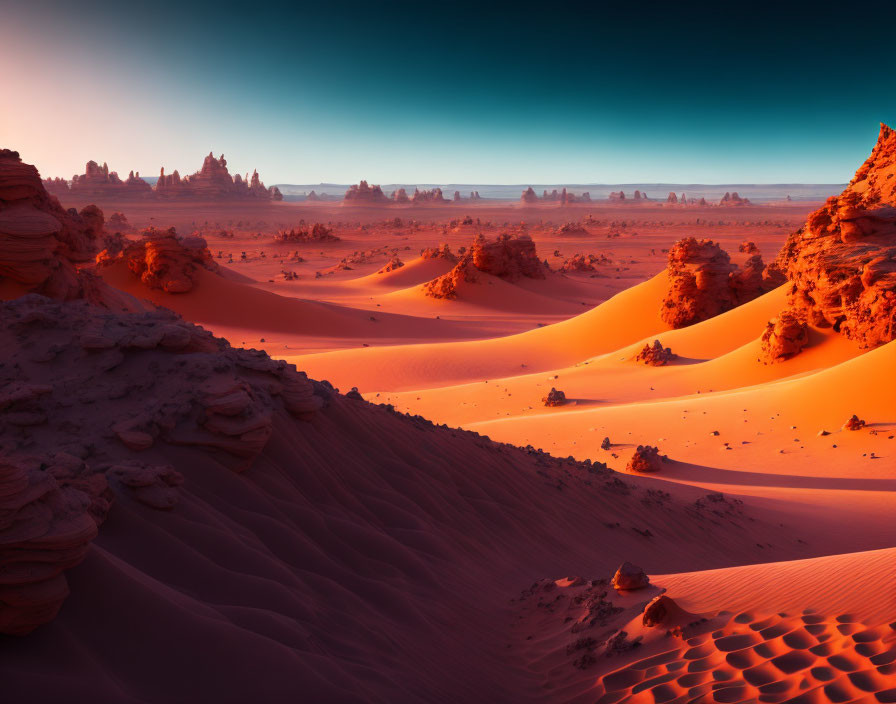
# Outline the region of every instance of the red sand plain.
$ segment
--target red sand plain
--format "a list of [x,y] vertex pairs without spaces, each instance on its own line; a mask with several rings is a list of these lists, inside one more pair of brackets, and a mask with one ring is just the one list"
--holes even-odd
[[[0,641],[0,670],[13,671],[8,692],[39,701],[59,694],[113,701],[149,701],[878,702],[896,701],[896,562],[893,516],[896,509],[896,341],[867,352],[828,329],[811,329],[809,348],[787,362],[767,366],[758,360],[761,330],[784,306],[783,287],[692,327],[671,331],[658,314],[666,287],[666,250],[682,236],[710,237],[740,261],[739,243],[752,240],[768,262],[819,203],[787,203],[728,208],[586,205],[564,208],[487,202],[434,207],[344,208],[337,204],[277,203],[261,205],[107,202],[101,208],[124,213],[135,230],[152,225],[202,234],[224,271],[202,272],[195,290],[181,296],[148,290],[121,263],[99,271],[109,284],[172,310],[239,346],[264,350],[345,391],[356,386],[368,401],[517,446],[609,465],[615,478],[532,464],[449,430],[398,423],[387,412],[341,400],[311,425],[296,428],[280,418],[268,445],[244,476],[224,472],[191,449],[177,449],[173,460],[194,467],[177,510],[152,517],[138,504],[118,506],[83,564],[68,573],[72,593],[57,619],[14,648]],[[421,285],[451,268],[442,261],[419,259],[420,250],[447,242],[455,252],[477,234],[528,233],[553,269],[573,254],[604,254],[612,261],[593,272],[510,283],[493,277],[465,287],[454,301],[428,298]],[[273,234],[302,221],[331,223],[340,242],[275,244]],[[644,568],[652,584],[647,590],[616,592],[603,581],[626,559]],[[655,445],[670,459],[656,475],[633,477],[625,467],[636,445]],[[663,629],[643,626],[643,607],[663,590],[677,605]],[[633,355],[656,338],[680,356],[663,368],[636,364]],[[588,637],[621,631],[637,646],[594,659]],[[566,392],[567,404],[546,408],[540,400],[553,386]],[[861,433],[841,429],[853,413],[870,423]],[[557,233],[559,225],[586,221],[584,234]],[[406,266],[377,274],[395,253]],[[342,260],[372,249],[347,269],[333,269]],[[450,225],[468,215],[480,225]]]

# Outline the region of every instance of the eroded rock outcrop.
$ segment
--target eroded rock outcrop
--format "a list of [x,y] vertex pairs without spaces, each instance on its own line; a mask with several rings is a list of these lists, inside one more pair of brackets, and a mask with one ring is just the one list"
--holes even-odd
[[103,232],[103,213],[95,206],[87,206],[79,212],[63,209],[56,198],[48,194],[35,167],[22,162],[17,152],[3,149],[0,153],[0,279],[8,279],[28,290],[33,290],[58,299],[80,298],[96,286],[92,278],[77,271],[77,266],[93,260],[99,238]]
[[441,243],[436,247],[422,249],[420,255],[423,260],[432,259],[444,259],[453,262],[457,262],[457,258],[451,251],[450,246],[446,243]]
[[819,327],[832,327],[865,347],[873,347],[896,339],[896,132],[882,123],[877,144],[846,189],[838,196],[830,198],[822,208],[810,215],[805,225],[790,236],[778,256],[778,263],[791,283],[790,294],[792,306],[803,313],[810,324]]
[[436,204],[449,202],[444,197],[442,189],[437,187],[430,190],[422,190],[416,189],[410,199],[413,204],[429,204],[436,203]]
[[625,561],[617,570],[612,579],[611,584],[616,590],[625,591],[629,591],[646,588],[650,583],[648,575],[639,567],[630,562]]
[[655,340],[653,345],[646,344],[644,348],[637,353],[635,361],[652,366],[664,366],[678,357],[670,348],[664,348],[659,340]]
[[333,242],[341,241],[339,237],[333,234],[333,229],[321,223],[314,223],[310,225],[303,224],[297,227],[286,230],[279,231],[274,237],[275,242],[286,244],[293,244]]
[[761,338],[761,346],[762,360],[767,364],[786,360],[792,358],[808,345],[809,337],[809,328],[805,321],[792,311],[788,310],[783,312],[775,319],[769,322]]
[[777,271],[764,265],[760,255],[756,254],[750,257],[741,269],[731,263],[729,255],[712,240],[687,237],[675,243],[669,252],[667,272],[669,276],[670,287],[664,299],[661,314],[662,319],[674,328],[680,328],[708,319],[753,299],[777,287],[782,281]]
[[0,634],[24,635],[54,618],[69,592],[64,572],[84,560],[90,541],[97,535],[97,523],[87,510],[90,504],[89,496],[74,488],[61,486],[48,467],[37,458],[20,458],[15,460],[0,456]]
[[548,394],[541,399],[544,406],[551,407],[566,405],[567,399],[564,392],[556,389],[552,387]]
[[603,254],[598,255],[592,254],[576,254],[564,260],[558,271],[565,273],[577,273],[592,272],[596,271],[598,267],[609,265],[611,262],[610,258]]
[[464,282],[473,283],[480,280],[479,274],[484,273],[510,281],[515,281],[524,278],[544,279],[546,276],[544,263],[538,259],[534,242],[528,235],[513,236],[505,233],[492,240],[486,240],[481,234],[476,238],[471,246],[450,272],[427,283],[424,288],[426,295],[438,298],[455,298],[458,286]]
[[259,178],[257,171],[253,172],[252,176],[244,178],[240,175],[231,176],[227,166],[227,162],[223,155],[217,158],[210,152],[205,158],[200,170],[189,176],[181,177],[177,170],[167,176],[163,167],[153,192],[157,197],[178,199],[183,198],[199,200],[282,200],[282,194],[277,187],[266,188]]
[[122,180],[115,171],[111,171],[105,162],[101,167],[96,161],[88,161],[83,174],[73,176],[70,188],[72,194],[92,198],[115,197],[146,197],[151,195],[152,187],[131,170],[126,180]]
[[627,470],[631,472],[642,473],[658,472],[661,468],[661,463],[665,457],[660,455],[657,447],[646,445],[638,445],[627,465]]
[[385,194],[379,185],[370,186],[367,181],[363,180],[358,183],[360,184],[352,185],[346,192],[343,199],[343,203],[353,205],[376,204],[385,204],[391,201]]
[[197,271],[202,268],[215,273],[219,268],[207,246],[205,239],[197,236],[179,238],[174,228],[163,229],[149,228],[142,231],[140,240],[135,241],[123,240],[119,252],[107,248],[96,257],[99,266],[109,266],[119,261],[124,261],[130,271],[149,287],[171,293],[187,293],[196,285]]

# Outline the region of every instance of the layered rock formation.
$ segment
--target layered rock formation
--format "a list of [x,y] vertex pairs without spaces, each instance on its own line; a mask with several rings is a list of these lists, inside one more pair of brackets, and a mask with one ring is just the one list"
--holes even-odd
[[766,363],[773,363],[786,360],[796,355],[808,344],[809,338],[808,324],[792,311],[783,311],[776,319],[769,322],[761,338],[761,346],[762,360]]
[[142,239],[135,241],[124,240],[113,249],[107,248],[96,257],[99,266],[108,266],[120,261],[126,262],[128,269],[148,287],[171,293],[185,293],[191,291],[196,284],[197,272],[200,268],[215,272],[220,267],[215,263],[204,238],[196,236],[179,238],[174,228],[165,230],[150,228],[142,231]]
[[22,162],[17,152],[0,149],[0,279],[8,279],[28,290],[40,292],[58,299],[77,298],[96,288],[96,282],[91,277],[77,272],[77,265],[93,260],[97,241],[103,230],[103,214],[96,206],[86,206],[80,213],[72,209],[65,211],[56,199],[48,194],[35,167]]
[[410,199],[407,194],[406,189],[400,188],[390,193],[390,199],[397,203],[409,203]]
[[545,266],[538,258],[533,241],[527,235],[513,236],[503,233],[496,240],[488,241],[481,235],[477,236],[470,248],[450,272],[426,284],[424,288],[426,295],[438,298],[456,298],[458,286],[464,282],[471,283],[479,281],[479,272],[488,274],[512,281],[525,277],[539,279],[545,278]]
[[729,255],[711,240],[688,237],[675,243],[669,252],[668,273],[671,287],[664,299],[661,314],[663,320],[675,328],[683,327],[708,319],[753,299],[784,283],[776,269],[765,267],[759,254],[751,256],[741,269],[731,263]]
[[832,327],[865,347],[872,347],[896,339],[896,132],[882,123],[877,144],[848,186],[839,196],[829,198],[823,207],[811,215],[804,226],[790,236],[778,256],[778,263],[791,283],[790,296],[792,306],[803,314],[812,326]]
[[151,195],[152,190],[149,184],[132,171],[124,182],[115,171],[110,171],[106,162],[100,167],[96,161],[88,161],[83,174],[73,176],[71,183],[70,192],[74,195],[93,198],[116,197],[146,197]]
[[[0,447],[4,448],[0,472],[0,633],[22,635],[53,618],[68,593],[64,571],[81,561],[116,493],[155,508],[169,509],[176,503],[181,474],[168,464],[137,459],[160,443],[202,448],[236,471],[243,470],[264,447],[273,430],[273,415],[279,408],[300,419],[310,419],[321,405],[311,382],[292,367],[253,350],[233,350],[227,343],[165,311],[134,314],[115,313],[83,303],[58,303],[33,293],[0,305],[0,344],[5,356],[0,372]],[[50,361],[54,374],[46,376]]]
[[200,200],[282,200],[282,194],[277,187],[266,188],[255,170],[251,177],[244,178],[238,174],[231,177],[223,153],[218,159],[210,152],[205,158],[201,169],[192,175],[182,178],[177,170],[168,175],[161,169],[159,178],[153,190],[156,197],[169,198],[186,198]]
[[[69,592],[64,572],[80,563],[85,556],[90,542],[97,534],[97,524],[88,511],[90,500],[85,493],[59,483],[53,473],[53,466],[34,458],[13,460],[3,457],[0,461],[0,588],[0,634],[26,635],[40,625],[54,618]],[[27,385],[17,382],[17,393],[11,394],[7,387],[0,401],[4,409],[23,405],[52,391],[52,387]]]
[[364,179],[357,184],[351,186],[344,196],[343,203],[352,205],[375,204],[387,204],[390,200],[379,185],[370,186]]

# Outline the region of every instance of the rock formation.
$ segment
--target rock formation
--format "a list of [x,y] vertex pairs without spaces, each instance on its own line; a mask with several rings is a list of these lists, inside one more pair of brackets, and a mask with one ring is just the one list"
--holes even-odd
[[848,186],[839,196],[830,198],[822,208],[810,215],[805,225],[790,236],[778,256],[778,263],[791,283],[790,296],[792,306],[803,313],[810,324],[819,327],[832,327],[865,347],[873,347],[896,339],[896,132],[882,123],[877,144]]
[[101,167],[94,161],[87,161],[84,174],[73,176],[70,191],[74,195],[93,198],[122,197],[147,197],[151,195],[152,190],[149,184],[132,171],[125,182],[118,176],[117,172],[111,171],[105,162]]
[[430,190],[420,190],[415,188],[414,194],[411,197],[411,202],[415,204],[444,203],[448,202],[444,197],[441,188],[436,187]]
[[620,202],[627,200],[623,191],[617,192],[611,192],[609,195],[609,201]]
[[55,195],[68,195],[70,192],[69,182],[65,179],[57,177],[43,180],[43,184],[48,193]]
[[542,400],[543,404],[548,407],[554,407],[564,405],[567,401],[565,393],[552,387],[549,393]]
[[659,340],[655,340],[653,345],[647,344],[636,356],[634,360],[652,366],[664,366],[678,357],[670,348],[664,348]]
[[[57,480],[53,473],[54,465],[35,459],[12,460],[4,456],[0,461],[0,605],[0,634],[26,635],[38,626],[54,618],[69,592],[64,572],[84,560],[90,541],[97,535],[97,523],[88,511],[90,501],[86,494]],[[4,410],[27,404],[51,393],[53,387],[33,386],[17,382],[13,389],[6,388],[0,400]]]
[[761,344],[762,360],[766,363],[772,363],[786,360],[798,354],[808,343],[808,324],[792,311],[788,310],[783,312],[775,319],[769,322],[761,338]]
[[528,187],[522,194],[520,199],[522,203],[527,204],[537,204],[538,200],[538,196],[532,187]]
[[397,203],[409,203],[410,199],[407,194],[405,188],[399,188],[390,195],[391,200]]
[[661,462],[663,458],[659,453],[658,447],[646,445],[638,445],[627,465],[627,471],[632,472],[641,473],[656,472],[661,469]]
[[404,266],[404,262],[396,255],[383,267],[377,272],[381,274],[396,270]]
[[612,579],[611,583],[614,589],[622,591],[629,591],[641,589],[648,587],[650,583],[648,575],[639,567],[626,560],[617,570]]
[[646,193],[639,190],[635,190],[633,196],[633,201],[637,203],[640,202],[645,202],[649,200],[649,199]]
[[529,278],[542,279],[546,277],[545,266],[538,258],[533,241],[527,235],[514,236],[503,234],[494,240],[489,242],[481,235],[477,236],[470,248],[450,272],[427,283],[424,288],[426,295],[438,298],[456,298],[458,284],[463,282],[472,283],[479,281],[479,272],[499,277],[509,281],[514,281],[524,277]]
[[[238,350],[167,311],[116,313],[82,302],[62,303],[31,293],[0,305],[0,347],[4,352],[4,364],[0,366],[0,447],[4,447],[0,474],[0,633],[22,635],[53,618],[68,593],[64,571],[80,562],[116,495],[159,509],[170,509],[177,501],[181,474],[171,466],[139,458],[158,443],[201,448],[238,472],[260,453],[272,431],[272,416],[279,408],[300,419],[310,419],[321,405],[311,381],[292,367],[253,350]],[[45,370],[50,361],[54,371],[50,384]]]
[[851,431],[859,430],[865,427],[866,423],[863,419],[858,418],[858,416],[854,414],[843,426],[843,429]]
[[441,243],[438,247],[430,248],[426,248],[421,251],[420,255],[422,259],[443,259],[457,263],[457,257],[451,252],[450,247],[447,243]]
[[472,191],[470,194],[470,200],[472,201],[476,201],[481,200],[481,197],[477,189],[477,191]]
[[113,212],[104,226],[110,231],[115,232],[130,229],[131,225],[124,214],[120,212]]
[[740,197],[737,192],[726,192],[720,201],[719,205],[724,206],[743,206],[751,204],[749,199]]
[[559,268],[559,271],[564,273],[585,272],[594,272],[598,266],[604,266],[610,264],[611,260],[604,254],[597,255],[591,254],[577,254],[566,259]]
[[668,272],[670,283],[670,288],[664,300],[661,317],[674,328],[681,328],[710,318],[753,299],[780,285],[781,281],[774,270],[770,271],[764,266],[760,255],[754,255],[748,259],[743,268],[739,269],[731,263],[729,255],[711,240],[688,237],[675,243],[669,252]]
[[677,195],[673,192],[670,192],[667,198],[666,202],[670,204],[676,204],[678,203],[678,199]]
[[197,270],[201,268],[211,271],[217,271],[219,267],[214,261],[204,238],[195,236],[179,238],[174,228],[165,230],[149,228],[141,232],[142,238],[134,242],[125,240],[120,251],[103,250],[97,257],[98,266],[108,266],[120,261],[126,262],[128,269],[148,287],[171,293],[187,293],[195,287]]
[[386,196],[379,185],[370,186],[366,181],[362,180],[356,185],[351,186],[344,196],[343,203],[351,205],[378,204],[390,203],[390,199]]
[[285,244],[335,242],[340,241],[339,237],[333,234],[332,228],[328,227],[321,223],[314,223],[310,226],[302,224],[298,227],[279,231],[274,237],[275,242]]
[[184,198],[202,200],[282,200],[282,194],[277,187],[266,188],[255,171],[250,178],[245,179],[238,174],[232,178],[230,174],[223,153],[218,159],[210,152],[205,158],[201,169],[192,175],[182,178],[177,170],[168,175],[161,169],[159,178],[153,190],[156,197],[177,199]]
[[103,230],[103,214],[96,206],[86,206],[80,213],[72,209],[65,211],[56,199],[48,194],[35,167],[22,162],[17,152],[0,149],[0,279],[9,279],[27,290],[39,292],[57,299],[81,298],[87,290],[95,290],[98,284],[93,278],[76,270],[79,265],[93,260],[98,240]]
[[755,243],[751,241],[743,241],[739,246],[739,252],[744,253],[751,254],[755,254],[759,253],[759,250]]

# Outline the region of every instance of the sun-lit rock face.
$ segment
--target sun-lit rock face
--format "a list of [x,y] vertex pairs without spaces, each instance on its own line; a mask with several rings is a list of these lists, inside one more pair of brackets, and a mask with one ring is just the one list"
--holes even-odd
[[[488,241],[480,234],[451,271],[427,283],[424,288],[426,294],[436,298],[456,298],[458,286],[463,282],[474,283],[480,280],[480,273],[488,274],[510,281],[515,281],[524,278],[545,279],[545,265],[538,259],[534,242],[527,236],[512,236],[508,234],[503,234],[494,240]],[[451,254],[446,245],[446,253]]]
[[166,175],[163,167],[153,191],[157,197],[178,199],[183,198],[199,200],[282,200],[282,194],[277,187],[266,188],[259,178],[257,171],[253,172],[252,176],[244,178],[238,174],[231,176],[227,167],[227,162],[223,154],[217,159],[211,152],[205,157],[202,167],[198,172],[186,177],[181,177],[178,171]]
[[783,312],[775,319],[769,322],[761,338],[761,345],[762,361],[768,364],[786,360],[798,354],[809,343],[809,329],[805,321],[797,314],[789,310]]
[[662,319],[674,328],[685,327],[708,319],[751,300],[783,283],[783,279],[775,269],[764,265],[760,254],[752,255],[740,269],[732,263],[728,254],[712,240],[687,237],[676,242],[670,250],[667,270],[671,286],[664,299],[661,313]]
[[383,204],[391,202],[379,185],[370,186],[367,181],[363,180],[358,183],[360,184],[353,185],[346,191],[343,201],[344,204],[355,204],[359,205],[370,204]]
[[108,248],[98,255],[97,262],[100,266],[108,266],[120,260],[126,262],[128,269],[148,287],[171,293],[185,293],[191,291],[196,283],[197,273],[200,268],[215,272],[219,269],[203,237],[178,237],[174,228],[165,229],[149,228],[142,231],[140,240],[134,241],[122,240],[119,246]]
[[838,196],[830,198],[822,208],[810,215],[805,225],[790,236],[778,256],[778,262],[792,285],[790,291],[792,306],[804,314],[810,324],[820,327],[832,327],[866,348],[896,340],[896,132],[882,123],[877,144],[846,189]]

